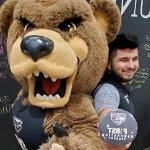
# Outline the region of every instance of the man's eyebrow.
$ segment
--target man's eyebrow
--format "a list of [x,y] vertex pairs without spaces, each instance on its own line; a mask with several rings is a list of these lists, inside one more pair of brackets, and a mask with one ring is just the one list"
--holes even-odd
[[135,56],[134,58],[139,58],[139,56]]
[[131,58],[127,57],[120,57],[119,60],[125,60],[126,58],[126,60]]
[[[119,60],[125,60],[130,59],[130,57],[120,57]],[[138,59],[139,57],[140,56],[137,56],[133,57],[133,59]]]

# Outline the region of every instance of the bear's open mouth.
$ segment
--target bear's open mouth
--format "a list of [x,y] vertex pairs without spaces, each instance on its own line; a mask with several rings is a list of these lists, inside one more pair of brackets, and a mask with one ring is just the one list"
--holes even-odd
[[39,99],[48,100],[52,100],[59,99],[63,97],[64,97],[66,89],[66,82],[67,78],[63,79],[53,78],[55,77],[49,77],[46,75],[40,72],[40,73],[35,74],[34,72],[35,80],[35,85],[34,96]]
[[70,95],[73,84],[74,79],[77,71],[77,68],[75,68],[74,72],[68,76],[69,75],[58,77],[58,75],[52,77],[52,75],[49,75],[40,71],[35,71],[34,73],[30,73],[27,77],[29,88],[29,102],[34,105],[39,106],[43,108],[50,108],[61,107],[65,105],[69,100]]

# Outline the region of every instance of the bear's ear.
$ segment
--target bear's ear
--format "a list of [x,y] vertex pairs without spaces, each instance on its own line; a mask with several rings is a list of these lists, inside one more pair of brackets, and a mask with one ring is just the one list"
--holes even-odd
[[0,32],[5,34],[6,35],[7,35],[9,27],[12,21],[13,13],[14,8],[17,2],[17,0],[6,0],[6,2],[4,2],[0,8]]
[[109,42],[111,42],[116,36],[116,35],[119,31],[121,23],[121,16],[120,11],[116,4],[112,1],[114,0],[86,0],[90,3],[97,22],[101,29],[102,28],[106,34],[107,40]]

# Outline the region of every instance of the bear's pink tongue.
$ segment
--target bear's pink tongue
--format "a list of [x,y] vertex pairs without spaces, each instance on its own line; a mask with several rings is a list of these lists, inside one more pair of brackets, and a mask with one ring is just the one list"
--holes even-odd
[[57,81],[56,82],[52,82],[50,78],[43,78],[42,81],[42,87],[44,91],[47,95],[50,95],[55,94],[58,89],[59,89],[61,85],[61,81],[63,81],[61,79],[57,79]]

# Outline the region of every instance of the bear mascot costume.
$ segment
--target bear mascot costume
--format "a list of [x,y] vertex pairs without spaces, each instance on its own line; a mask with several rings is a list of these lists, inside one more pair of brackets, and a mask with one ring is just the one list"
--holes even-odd
[[120,28],[121,19],[119,10],[113,0],[6,0],[0,8],[0,32],[3,33],[7,40],[7,48],[8,60],[12,74],[21,85],[22,87],[12,107],[12,118],[15,131],[15,135],[23,150],[33,150],[37,149],[44,150],[108,150],[107,146],[101,139],[98,133],[98,117],[95,111],[92,98],[90,95],[93,90],[101,78],[106,68],[108,56],[108,43],[112,41],[116,36]]

